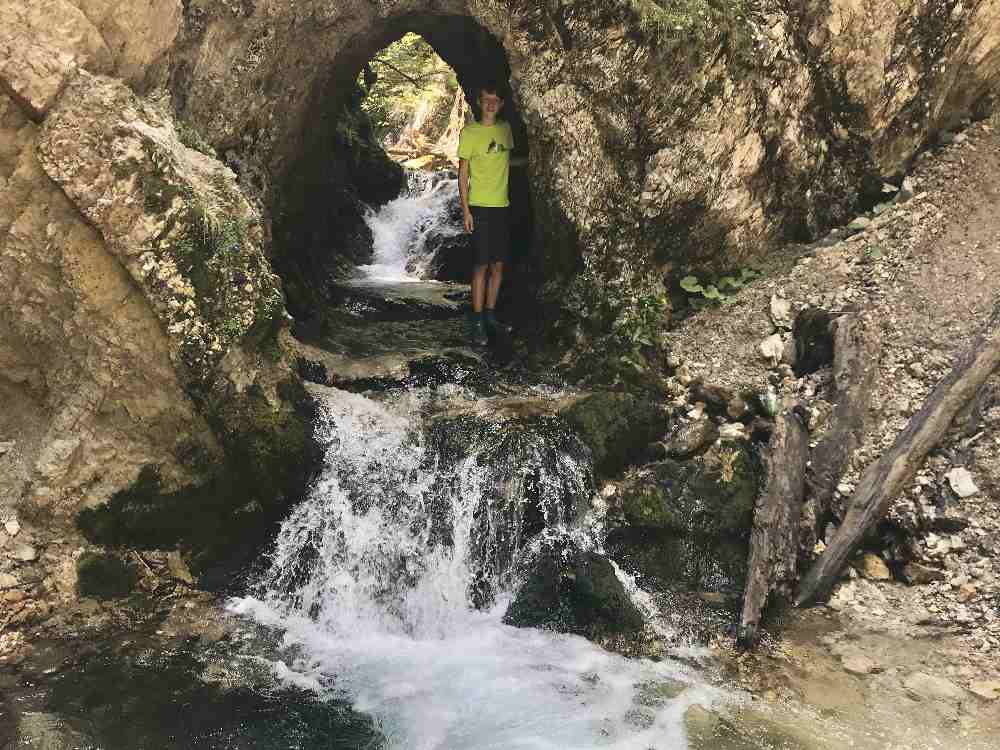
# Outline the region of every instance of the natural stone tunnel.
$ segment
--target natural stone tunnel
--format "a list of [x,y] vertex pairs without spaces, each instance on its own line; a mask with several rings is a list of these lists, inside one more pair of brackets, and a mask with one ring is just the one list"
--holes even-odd
[[[467,15],[436,15],[407,14],[375,26],[356,38],[318,77],[308,101],[303,129],[294,140],[294,152],[272,195],[271,212],[273,219],[273,263],[284,281],[290,310],[297,318],[309,316],[322,297],[321,280],[344,274],[345,265],[371,262],[371,234],[362,218],[365,205],[376,206],[396,196],[403,186],[402,170],[389,160],[373,136],[359,106],[362,94],[355,83],[360,70],[377,52],[409,32],[420,34],[455,72],[468,101],[474,101],[479,83],[486,77],[508,82],[511,70],[502,46],[491,33]],[[511,185],[512,208],[515,212],[514,243],[521,246],[531,245],[530,198],[524,177],[515,170]],[[513,97],[508,96],[504,116],[511,124],[521,153],[528,153],[527,132]]]

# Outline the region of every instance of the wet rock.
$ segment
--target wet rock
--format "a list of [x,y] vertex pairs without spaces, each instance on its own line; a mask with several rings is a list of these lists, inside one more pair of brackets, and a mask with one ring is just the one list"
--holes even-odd
[[709,418],[698,419],[680,422],[663,443],[666,457],[675,458],[686,458],[694,455],[714,442],[718,436],[718,428]]
[[916,697],[928,700],[959,701],[965,698],[964,690],[945,678],[921,672],[913,672],[903,683],[904,688]]
[[576,428],[593,453],[595,467],[602,475],[614,475],[641,456],[645,447],[666,432],[669,425],[669,414],[660,404],[644,398],[624,393],[602,392],[585,397],[560,414]]
[[744,583],[748,549],[746,541],[737,537],[684,534],[658,529],[623,527],[610,531],[605,542],[605,548],[613,560],[624,570],[635,577],[645,590],[658,591],[676,590],[697,591],[702,600],[715,607],[728,608],[732,602],[729,595],[741,591]]
[[138,577],[134,567],[117,555],[108,553],[85,552],[77,562],[77,591],[80,596],[101,600],[125,597],[131,593],[137,583]]
[[758,488],[760,469],[758,460],[744,441],[719,441],[705,454],[685,462],[669,460],[647,466],[627,476],[609,502],[630,526],[665,529],[682,532],[741,536],[748,532]]
[[980,490],[975,484],[969,471],[963,467],[955,467],[945,475],[952,490],[957,494],[959,498],[967,498],[978,494]]
[[847,227],[849,230],[857,232],[862,231],[870,226],[872,222],[870,218],[862,216],[854,219]]
[[713,415],[721,415],[726,413],[733,398],[733,394],[730,389],[720,386],[706,383],[699,378],[693,381],[690,386],[690,402],[704,402],[707,411]]
[[524,565],[526,571],[523,584],[503,618],[505,623],[520,627],[534,627],[581,635],[594,640],[637,633],[643,628],[643,617],[632,602],[608,559],[594,552],[581,549],[568,541],[544,542]]
[[873,580],[886,581],[892,578],[890,570],[882,558],[872,553],[865,553],[862,557],[858,566],[859,571],[866,579]]

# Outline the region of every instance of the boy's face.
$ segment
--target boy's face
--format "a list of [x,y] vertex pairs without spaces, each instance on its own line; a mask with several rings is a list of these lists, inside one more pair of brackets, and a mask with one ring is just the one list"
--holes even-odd
[[479,98],[479,102],[481,110],[484,114],[489,113],[495,115],[499,113],[502,109],[504,101],[500,96],[493,92],[481,91]]

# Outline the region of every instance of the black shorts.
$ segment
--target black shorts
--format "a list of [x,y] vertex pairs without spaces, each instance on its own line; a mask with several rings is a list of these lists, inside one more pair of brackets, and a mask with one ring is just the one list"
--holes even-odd
[[474,252],[474,265],[479,266],[497,262],[506,262],[509,254],[510,234],[510,226],[509,209],[505,207],[492,207],[470,206],[474,222],[472,237],[472,244]]

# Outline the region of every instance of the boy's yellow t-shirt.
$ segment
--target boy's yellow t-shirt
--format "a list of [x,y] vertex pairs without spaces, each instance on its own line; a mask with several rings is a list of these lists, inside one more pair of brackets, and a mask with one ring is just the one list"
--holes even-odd
[[514,146],[511,128],[508,122],[499,122],[491,126],[485,126],[478,123],[470,123],[463,128],[459,135],[458,157],[469,161],[470,175],[470,187],[469,204],[482,207],[509,207],[508,185],[509,175],[509,153]]

